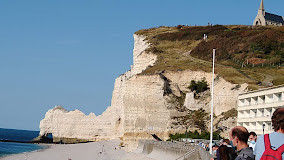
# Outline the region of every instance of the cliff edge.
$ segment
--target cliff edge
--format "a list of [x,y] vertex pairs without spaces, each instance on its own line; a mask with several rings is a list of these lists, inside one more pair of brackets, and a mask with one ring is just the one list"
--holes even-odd
[[[184,132],[187,127],[191,130],[198,129],[200,130],[208,128],[197,126],[191,116],[196,110],[207,113],[209,110],[211,97],[210,92],[212,74],[208,68],[212,63],[203,58],[199,58],[190,54],[197,52],[194,49],[200,44],[216,39],[217,35],[208,40],[196,38],[195,42],[189,38],[186,43],[187,47],[176,48],[175,45],[180,40],[171,41],[167,39],[156,41],[161,34],[166,34],[181,32],[178,29],[160,28],[160,34],[152,35],[154,32],[140,31],[134,35],[133,64],[129,71],[119,76],[115,81],[111,104],[102,115],[97,116],[94,114],[86,115],[78,110],[72,111],[67,111],[63,108],[57,106],[46,113],[45,117],[40,123],[40,136],[46,136],[52,133],[54,142],[67,139],[78,139],[88,141],[94,141],[120,138],[131,148],[133,144],[128,142],[137,142],[138,139],[152,139],[151,134],[155,134],[164,140],[168,138],[169,133],[179,133]],[[234,116],[224,118],[227,112],[234,112],[237,105],[237,95],[247,90],[249,85],[254,84],[253,78],[236,68],[221,63],[217,65],[217,75],[215,76],[214,93],[214,113],[216,117],[215,125],[215,129],[220,126],[228,130],[235,125],[236,121]],[[208,90],[198,93],[189,87],[193,81],[197,82],[202,81],[207,83]],[[237,83],[228,79],[229,71],[233,77],[240,76]],[[168,46],[163,46],[165,50],[158,45],[168,43]],[[222,69],[227,72],[225,76],[222,72]]]

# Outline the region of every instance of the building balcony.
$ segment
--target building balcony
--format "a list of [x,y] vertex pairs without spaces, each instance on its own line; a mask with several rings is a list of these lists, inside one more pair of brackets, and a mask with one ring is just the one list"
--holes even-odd
[[[242,94],[240,94],[238,99],[245,99],[255,97],[260,97],[273,94],[282,93],[283,91],[284,85],[280,85],[282,86],[278,86],[271,88],[267,88],[261,89],[254,91],[247,92]],[[283,100],[282,97],[281,99]]]
[[243,122],[247,122],[245,123],[250,122],[258,122],[267,121],[271,121],[271,117],[250,117],[252,118],[248,117],[238,117],[237,121],[238,123]]
[[[248,129],[249,132],[253,131],[258,135],[262,135],[263,134],[263,130],[262,129],[258,129],[252,130]],[[274,130],[270,129],[272,130],[266,130],[265,128],[264,133],[264,134],[268,134],[274,132]]]
[[281,102],[267,103],[254,105],[240,106],[239,106],[237,110],[239,111],[246,110],[258,109],[267,108],[272,108],[282,106],[284,106],[284,102],[282,100]]

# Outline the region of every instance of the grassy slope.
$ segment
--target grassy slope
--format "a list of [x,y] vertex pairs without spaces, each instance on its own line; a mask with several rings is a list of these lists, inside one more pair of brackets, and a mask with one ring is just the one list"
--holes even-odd
[[[260,87],[256,84],[259,82],[272,82],[276,85],[284,84],[284,69],[282,65],[284,56],[284,27],[261,27],[253,28],[249,26],[220,26],[200,26],[192,27],[184,26],[180,28],[178,27],[160,27],[137,31],[135,34],[147,36],[147,40],[153,45],[146,51],[158,55],[158,59],[153,67],[148,68],[141,74],[154,74],[166,70],[171,71],[188,70],[200,70],[210,72],[212,67],[211,59],[213,47],[217,49],[216,57],[217,61],[216,68],[216,73],[228,81],[238,84],[245,83],[250,84],[250,89],[256,89]],[[207,41],[202,40],[204,32],[209,36]],[[259,61],[254,61],[255,58]]]

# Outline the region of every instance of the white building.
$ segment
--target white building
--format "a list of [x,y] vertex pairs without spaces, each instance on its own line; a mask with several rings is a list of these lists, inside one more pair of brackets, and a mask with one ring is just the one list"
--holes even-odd
[[254,26],[258,25],[265,26],[270,25],[279,26],[283,26],[284,24],[284,20],[282,16],[277,15],[270,13],[266,12],[264,8],[263,0],[261,0],[260,9],[259,7],[258,13],[253,23]]
[[239,126],[243,126],[247,128],[249,132],[252,131],[256,132],[257,135],[263,134],[263,124],[265,125],[264,129],[264,133],[269,133],[273,132],[273,129],[271,123],[271,118],[273,113],[277,108],[281,108],[284,107],[284,85],[280,86],[268,88],[267,88],[241,94],[238,97],[238,112],[237,125]]

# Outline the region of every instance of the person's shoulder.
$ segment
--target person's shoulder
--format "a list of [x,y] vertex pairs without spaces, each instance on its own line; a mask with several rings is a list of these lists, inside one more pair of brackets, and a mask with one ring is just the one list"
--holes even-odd
[[239,155],[241,159],[249,160],[254,159],[253,149],[250,147],[249,147],[242,149],[242,150]]
[[283,137],[284,137],[284,134],[282,133],[277,132],[273,132],[268,135],[270,136]]
[[252,154],[252,156],[244,154],[240,154],[242,155],[238,155],[235,160],[254,160],[254,156]]
[[[264,135],[261,135],[257,137],[257,141],[260,140],[264,140]],[[269,136],[271,134],[270,132]]]
[[284,139],[284,134],[282,133],[277,132],[273,132],[269,134],[269,138],[271,141],[276,142],[282,141],[283,143]]
[[244,152],[247,153],[249,153],[253,151],[254,150],[250,147],[246,147],[245,149],[244,147]]
[[256,146],[263,145],[264,145],[264,135],[260,135],[259,137],[258,135],[256,142]]

